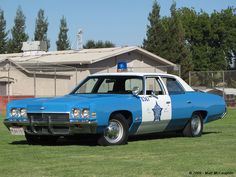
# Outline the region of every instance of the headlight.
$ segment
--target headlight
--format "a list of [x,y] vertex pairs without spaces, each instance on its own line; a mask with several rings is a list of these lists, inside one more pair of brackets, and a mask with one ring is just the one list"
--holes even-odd
[[25,108],[21,108],[23,109],[20,109],[20,115],[21,117],[25,117],[26,119],[27,115],[27,110]]
[[82,110],[82,117],[85,118],[89,118],[90,113],[89,109],[86,108]]
[[72,114],[73,118],[79,118],[80,114],[80,109],[76,108],[75,108],[72,110]]
[[15,108],[12,108],[10,112],[11,117],[17,117],[19,114],[19,110]]

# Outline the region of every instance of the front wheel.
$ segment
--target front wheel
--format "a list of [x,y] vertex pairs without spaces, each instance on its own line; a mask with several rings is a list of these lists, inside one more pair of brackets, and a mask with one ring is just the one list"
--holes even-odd
[[198,137],[202,135],[203,127],[203,123],[202,116],[200,114],[194,113],[191,118],[190,120],[185,127],[183,131],[183,135],[187,137]]
[[98,141],[98,145],[99,144],[103,146],[116,145],[126,144],[127,143],[128,135],[128,124],[124,116],[120,114],[117,114],[113,116],[112,117],[109,121],[109,123],[107,127],[105,128],[104,132],[101,136]]

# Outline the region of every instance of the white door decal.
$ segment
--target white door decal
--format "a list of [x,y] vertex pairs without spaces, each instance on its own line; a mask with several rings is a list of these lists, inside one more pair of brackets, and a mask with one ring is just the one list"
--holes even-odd
[[149,77],[145,79],[146,83],[146,91],[147,95],[141,95],[139,96],[141,101],[142,111],[142,122],[137,132],[137,134],[142,133],[146,133],[159,132],[164,130],[167,126],[171,119],[172,113],[170,96],[164,91],[161,83],[158,77]]

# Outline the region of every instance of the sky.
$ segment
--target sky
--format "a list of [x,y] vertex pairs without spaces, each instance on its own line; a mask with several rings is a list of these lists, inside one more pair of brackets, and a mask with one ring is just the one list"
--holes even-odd
[[[26,31],[31,41],[34,38],[35,22],[39,9],[43,9],[45,11],[45,15],[48,19],[49,25],[47,34],[51,45],[50,51],[56,50],[56,41],[58,37],[60,23],[60,19],[64,16],[66,17],[67,23],[69,29],[68,34],[72,48],[76,48],[76,35],[79,29],[82,29],[83,33],[82,39],[84,44],[88,40],[109,40],[117,46],[141,46],[146,34],[148,19],[148,15],[152,8],[153,0],[85,0],[0,0],[0,9],[4,10],[4,14],[7,24],[7,30],[10,30],[13,26],[17,9],[20,5],[26,17]],[[214,10],[219,11],[230,6],[236,7],[236,0],[176,0],[177,8],[186,7],[193,8],[197,11],[203,10],[208,13],[212,13]],[[157,0],[161,7],[161,16],[170,16],[170,7],[173,1],[174,0]]]

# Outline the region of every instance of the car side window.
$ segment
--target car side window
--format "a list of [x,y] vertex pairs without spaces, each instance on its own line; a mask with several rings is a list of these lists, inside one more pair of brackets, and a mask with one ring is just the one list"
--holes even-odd
[[156,95],[163,95],[164,93],[164,92],[159,79],[158,77],[147,77],[146,80],[146,94],[149,95],[155,94]]
[[173,94],[171,95],[176,94],[183,94],[185,92],[183,88],[180,84],[175,78],[163,77],[162,78],[162,79],[165,84],[170,95]]
[[143,89],[143,84],[141,79],[135,78],[129,78],[131,79],[126,79],[125,84],[125,91],[129,91],[132,92],[132,90],[136,87],[138,87],[140,91],[140,93]]

